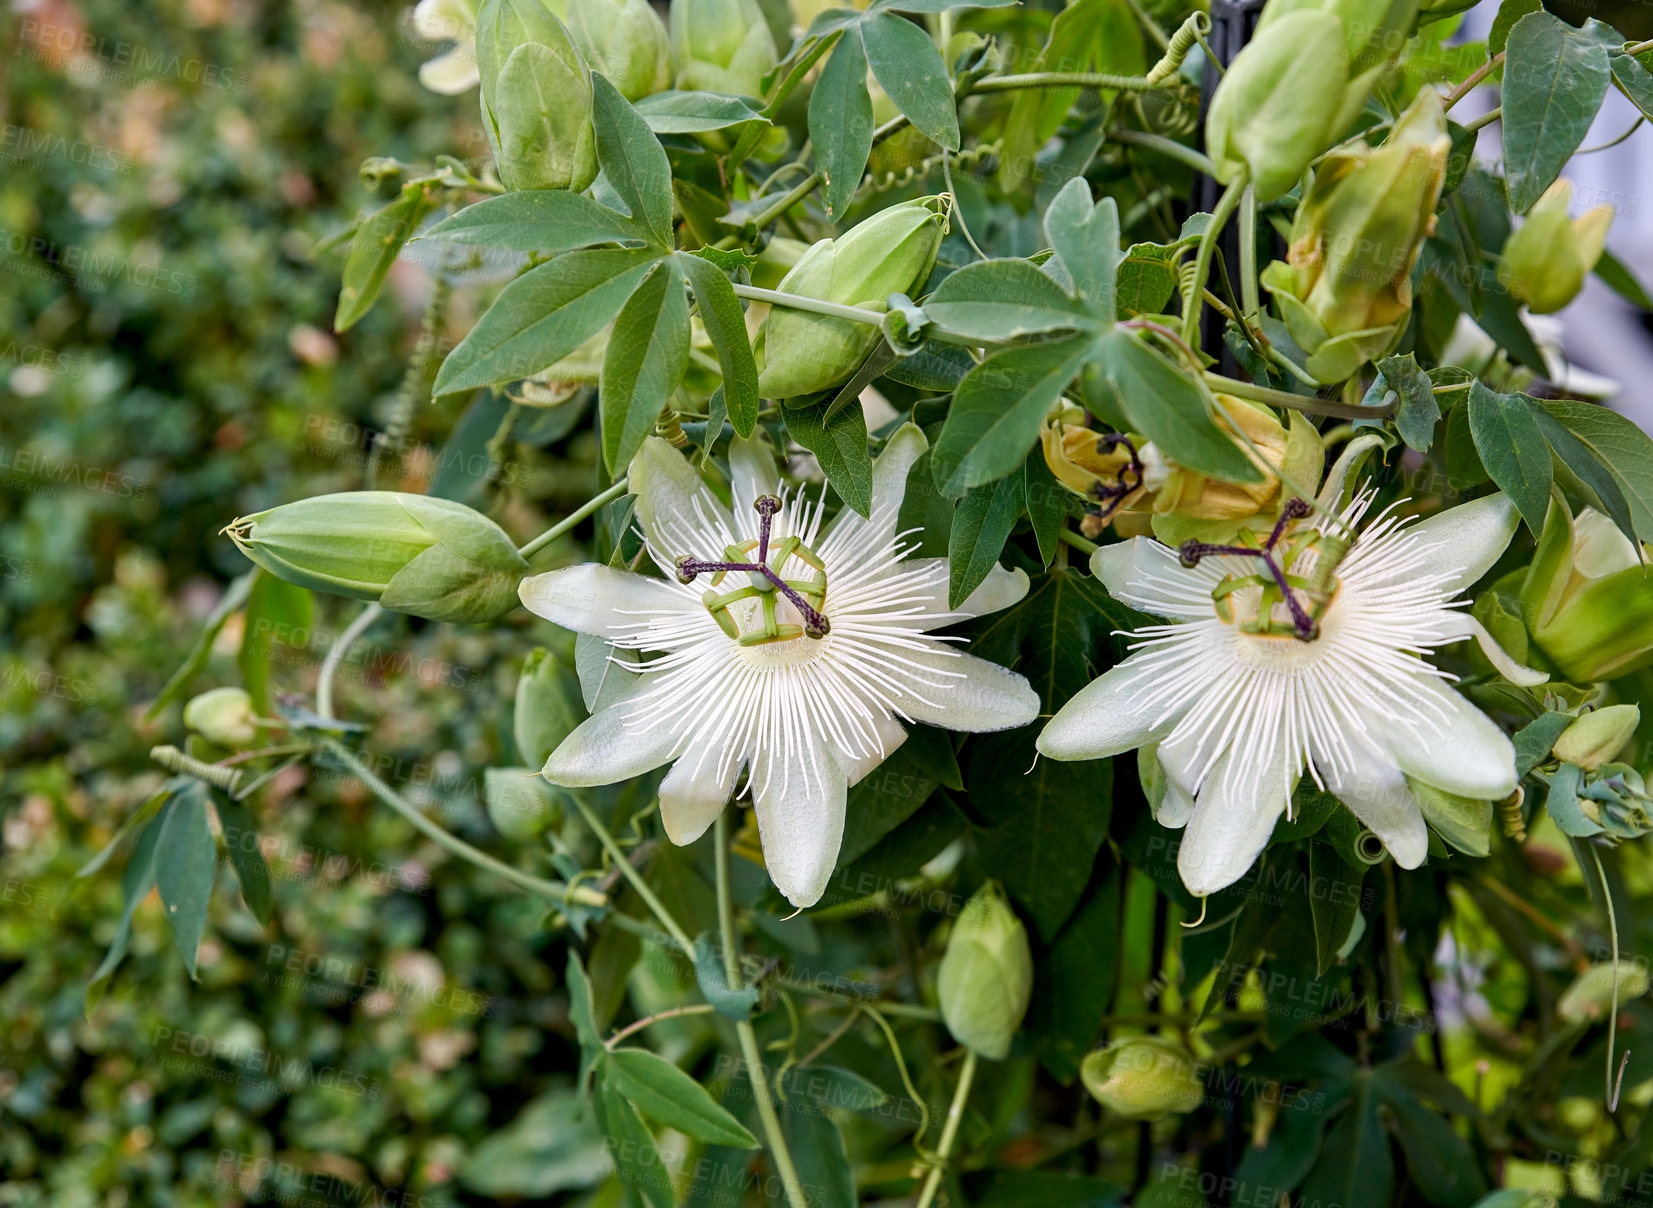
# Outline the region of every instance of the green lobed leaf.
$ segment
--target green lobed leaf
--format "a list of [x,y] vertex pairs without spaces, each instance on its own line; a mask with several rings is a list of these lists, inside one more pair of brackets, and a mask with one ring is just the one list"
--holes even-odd
[[1409,1175],[1427,1201],[1442,1208],[1471,1208],[1487,1190],[1470,1145],[1454,1130],[1451,1121],[1428,1109],[1404,1082],[1389,1076],[1394,1066],[1385,1064],[1374,1071],[1375,1090],[1390,1119],[1391,1127],[1403,1150]]
[[1048,568],[1054,559],[1061,543],[1059,535],[1069,513],[1070,501],[1076,497],[1057,481],[1045,460],[1041,450],[1035,448],[1024,464],[1025,488],[1025,506],[1034,532],[1042,564]]
[[957,112],[947,68],[928,32],[923,27],[888,10],[869,13],[860,26],[868,61],[880,86],[916,129],[947,150],[957,151],[961,146]]
[[609,1082],[643,1115],[657,1123],[677,1130],[706,1143],[757,1149],[757,1139],[721,1106],[691,1077],[667,1060],[641,1048],[624,1047],[610,1050],[606,1055]]
[[1511,206],[1516,213],[1525,214],[1555,179],[1582,142],[1604,98],[1610,77],[1607,47],[1587,30],[1576,30],[1548,12],[1534,11],[1520,18],[1511,29],[1507,40],[1502,102],[1502,120],[1505,174]]
[[781,1115],[781,1130],[794,1160],[799,1178],[811,1208],[856,1208],[858,1202],[851,1168],[842,1134],[836,1122],[824,1110],[785,1110]]
[[445,359],[433,386],[434,396],[487,386],[538,373],[575,350],[614,319],[641,279],[660,258],[653,249],[600,249],[568,252],[530,270],[507,285],[458,346]]
[[599,391],[604,459],[610,473],[622,473],[649,434],[685,374],[692,333],[685,284],[676,258],[659,261],[642,280],[616,317],[602,366]]
[[597,1062],[598,1080],[594,1103],[597,1118],[607,1138],[609,1152],[622,1184],[634,1200],[653,1208],[673,1208],[675,1197],[671,1180],[654,1139],[634,1108],[621,1094],[610,1078],[611,1063],[604,1057]]
[[1552,711],[1542,715],[1526,725],[1512,737],[1516,753],[1516,768],[1518,775],[1524,777],[1538,765],[1548,760],[1554,743],[1575,719],[1570,714]]
[[1128,330],[1117,329],[1097,337],[1088,374],[1094,369],[1105,386],[1104,393],[1127,418],[1131,428],[1156,444],[1167,457],[1200,473],[1232,482],[1258,482],[1263,477],[1242,446],[1216,425],[1209,391]]
[[421,239],[442,239],[465,245],[550,253],[572,250],[597,244],[644,238],[637,225],[630,219],[581,194],[558,189],[532,189],[492,197],[462,209],[424,233]]
[[140,830],[131,856],[122,876],[124,908],[107,953],[87,984],[84,999],[85,1008],[88,1013],[101,998],[106,980],[125,956],[130,943],[134,912],[155,887],[156,853],[168,812],[181,795],[200,792],[201,782],[190,780],[164,802],[159,813]]
[[217,866],[217,849],[208,822],[206,786],[198,781],[172,799],[164,817],[156,820],[159,831],[154,850],[154,880],[178,951],[183,957],[192,980],[196,979],[197,955]]
[[1535,536],[1542,532],[1553,478],[1550,449],[1532,413],[1532,406],[1522,396],[1497,394],[1478,381],[1472,385],[1468,400],[1468,420],[1474,445],[1491,480],[1512,500]]
[[1616,293],[1630,303],[1644,311],[1653,312],[1653,296],[1631,270],[1608,250],[1604,250],[1594,269],[1595,274]]
[[784,412],[787,430],[797,442],[816,456],[829,482],[848,505],[863,516],[870,515],[872,487],[872,463],[868,447],[864,412],[858,403],[842,407],[829,421],[825,419],[829,404],[821,403],[809,407],[789,408]]
[[956,609],[985,579],[994,567],[1014,526],[1023,513],[1025,497],[1025,481],[1022,473],[1014,472],[997,482],[973,488],[967,492],[956,507],[949,537],[949,607]]
[[747,986],[737,990],[732,987],[727,978],[721,949],[715,944],[708,933],[696,937],[694,953],[694,972],[703,997],[721,1014],[736,1021],[749,1020],[758,1002],[758,993],[755,987]]
[[1092,205],[1088,182],[1081,176],[1069,181],[1051,202],[1044,217],[1044,226],[1048,239],[1062,263],[1079,296],[1087,302],[1091,311],[1109,322],[1114,318],[1116,285],[1119,256],[1119,229],[1117,205],[1112,197],[1106,197]]
[[268,925],[271,917],[272,902],[271,883],[268,869],[259,845],[259,837],[251,811],[245,803],[214,787],[210,789],[210,797],[219,821],[226,848],[241,887],[243,899],[249,910],[261,924]]
[[1083,1056],[1095,1046],[1100,1020],[1113,999],[1120,955],[1121,939],[1123,869],[1110,859],[1095,874],[1083,900],[1048,949],[1037,954],[1028,1029],[1040,1043],[1040,1061],[1059,1081],[1068,1082],[1078,1075]]
[[1434,394],[1431,380],[1419,367],[1412,353],[1402,356],[1392,356],[1377,364],[1385,382],[1397,392],[1399,404],[1394,423],[1406,445],[1420,452],[1427,452],[1433,442],[1435,429],[1441,417],[1440,407]]
[[654,134],[692,134],[738,126],[748,122],[760,123],[759,130],[770,126],[768,118],[737,97],[711,92],[687,90],[668,90],[642,98],[632,105]]
[[1627,54],[1610,52],[1610,69],[1613,77],[1624,94],[1644,116],[1653,119],[1653,73],[1637,59]]
[[1488,34],[1486,51],[1489,59],[1505,51],[1509,34],[1515,23],[1528,14],[1542,10],[1541,0],[1502,0]]
[[1143,314],[1161,313],[1177,286],[1176,256],[1170,249],[1154,244],[1135,244],[1130,247],[1117,268],[1115,291],[1116,318],[1127,319]]
[[362,220],[356,230],[343,272],[342,286],[334,323],[335,330],[341,332],[349,329],[371,309],[395,260],[434,205],[428,185],[409,183],[391,203]]
[[1346,1109],[1328,1133],[1319,1158],[1302,1185],[1301,1198],[1305,1203],[1390,1204],[1394,1181],[1394,1169],[1387,1136],[1379,1111],[1379,1103],[1372,1070],[1357,1070],[1351,1075],[1352,1097]]
[[643,238],[664,250],[672,249],[672,173],[665,151],[645,120],[604,76],[593,72],[593,120],[596,136],[598,161],[610,186],[626,205]]
[[750,437],[756,426],[759,407],[758,375],[742,308],[724,271],[709,259],[679,253],[674,259],[675,266],[687,279],[693,290],[702,323],[714,347],[723,377],[724,404],[730,421],[739,437]]
[[602,1040],[595,1021],[595,1007],[591,983],[577,952],[571,948],[565,968],[565,983],[569,998],[569,1018],[574,1024],[576,1036],[581,1052],[578,1077],[579,1085],[583,1088],[588,1074],[592,1071],[603,1051]]
[[207,664],[214,643],[232,614],[241,609],[246,603],[255,580],[266,573],[256,566],[253,570],[232,580],[206,620],[189,653],[144,714],[145,722],[153,721],[166,706],[180,695]]
[[1050,277],[1027,259],[992,259],[971,263],[948,275],[924,303],[924,312],[937,328],[962,338],[991,342],[1010,342],[1026,335],[1092,326],[1095,320]]
[[1360,911],[1360,887],[1366,872],[1365,866],[1349,866],[1330,844],[1316,842],[1309,846],[1310,891],[1309,896],[1315,940],[1317,975],[1323,977],[1334,964]]
[[1090,351],[1090,340],[1084,338],[1009,348],[990,357],[970,371],[960,383],[932,453],[931,467],[936,485],[945,495],[958,496],[970,488],[995,481],[1017,470],[1038,439],[1042,423]]
[[822,197],[829,219],[841,220],[861,183],[872,148],[874,121],[872,102],[867,85],[867,60],[861,36],[853,29],[839,35],[834,50],[822,68],[809,100],[808,125],[810,140],[823,181]]

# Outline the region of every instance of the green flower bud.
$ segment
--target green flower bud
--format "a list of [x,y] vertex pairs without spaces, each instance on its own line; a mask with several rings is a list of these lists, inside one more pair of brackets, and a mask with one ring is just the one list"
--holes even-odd
[[1309,163],[1324,151],[1338,130],[1331,125],[1336,111],[1326,98],[1342,96],[1350,79],[1343,24],[1331,13],[1307,10],[1287,13],[1271,23],[1267,37],[1260,31],[1229,66],[1212,100],[1206,122],[1206,149],[1216,164],[1218,181],[1228,184],[1247,172],[1258,201],[1265,202],[1292,190]]
[[1106,1049],[1090,1052],[1081,1064],[1081,1078],[1090,1094],[1112,1113],[1130,1119],[1153,1121],[1173,1113],[1180,1114],[1195,1110],[1204,1100],[1204,1087],[1197,1074],[1194,1058],[1181,1043],[1164,1036],[1141,1036],[1122,1040]]
[[183,713],[184,724],[210,742],[226,747],[249,747],[258,737],[255,712],[250,695],[244,689],[233,687],[221,687],[196,696],[187,703]]
[[477,51],[484,128],[494,152],[501,180],[511,189],[555,188],[579,191],[588,187],[598,174],[589,69],[567,28],[541,0],[483,0],[478,18]]
[[1459,851],[1477,857],[1485,857],[1489,854],[1493,805],[1491,801],[1465,797],[1446,791],[1407,776],[1407,784],[1427,823],[1446,842]]
[[1553,500],[1539,547],[1520,592],[1524,620],[1535,644],[1569,681],[1584,683],[1615,678],[1653,662],[1653,579],[1646,576],[1636,546],[1606,516],[1587,508],[1574,520],[1563,500]]
[[772,35],[756,0],[673,0],[670,10],[670,58],[678,89],[703,90],[742,96],[763,97],[762,77],[775,66],[779,58]]
[[517,605],[517,584],[529,568],[506,534],[490,520],[462,504],[427,496],[381,491],[359,491],[313,497],[235,520],[226,531],[250,560],[288,582],[322,592],[376,601],[386,608],[441,621],[474,622],[494,619]]
[[1306,368],[1317,379],[1327,383],[1345,380],[1391,345],[1412,307],[1410,276],[1424,240],[1433,228],[1451,143],[1438,94],[1424,88],[1377,149],[1359,141],[1325,156],[1293,221],[1287,263],[1273,262],[1262,276],[1293,339],[1310,355]]
[[1618,999],[1621,1005],[1646,993],[1649,988],[1649,972],[1642,963],[1622,960],[1594,964],[1578,976],[1557,1001],[1556,1010],[1560,1017],[1570,1023],[1585,1023],[1605,1021],[1613,1000],[1613,985],[1616,963],[1618,984]]
[[491,821],[505,838],[518,842],[531,842],[562,821],[564,810],[561,790],[551,785],[530,768],[488,768],[484,774],[484,801]]
[[[924,198],[896,205],[874,214],[839,238],[820,241],[809,248],[779,284],[782,292],[880,311],[886,310],[889,295],[912,292],[925,282],[934,264],[946,223],[939,198]],[[775,305],[763,322],[753,348],[758,361],[760,394],[769,398],[793,398],[825,390],[849,378],[882,338],[878,329],[870,325]]]
[[671,80],[666,27],[647,0],[567,0],[567,26],[590,66],[608,78],[625,98],[634,101],[669,88]]
[[937,990],[943,1020],[955,1040],[981,1056],[996,1060],[1005,1058],[1029,1004],[1033,977],[1031,953],[1025,929],[1009,905],[996,881],[985,883],[969,900],[952,930],[939,970]]
[[1389,60],[1405,49],[1419,11],[1419,0],[1269,0],[1252,39],[1264,36],[1272,27],[1293,12],[1312,11],[1333,14],[1343,26],[1348,81],[1337,101],[1328,131],[1334,138],[1351,124],[1360,113]]
[[1627,744],[1640,722],[1639,707],[1631,704],[1620,704],[1597,709],[1585,714],[1567,728],[1552,747],[1552,755],[1559,760],[1573,764],[1587,771],[1595,771],[1611,761]]
[[1523,224],[1506,241],[1498,277],[1512,295],[1535,313],[1548,314],[1562,309],[1576,297],[1603,251],[1614,212],[1611,206],[1597,207],[1575,220],[1569,217],[1572,188],[1570,182],[1558,178],[1532,208]]
[[579,682],[575,673],[543,647],[529,653],[518,681],[514,713],[514,736],[519,756],[529,767],[540,768],[551,753],[586,716]]

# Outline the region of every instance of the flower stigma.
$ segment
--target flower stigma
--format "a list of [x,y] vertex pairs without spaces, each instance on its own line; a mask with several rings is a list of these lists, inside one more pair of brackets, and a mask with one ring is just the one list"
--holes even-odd
[[[1308,516],[1313,509],[1305,499],[1289,499],[1266,542],[1260,547],[1203,543],[1196,540],[1185,541],[1177,550],[1183,567],[1194,568],[1205,555],[1251,556],[1262,560],[1268,575],[1226,575],[1211,592],[1218,619],[1248,634],[1272,637],[1291,636],[1308,643],[1320,635],[1320,622],[1340,586],[1334,572],[1353,543],[1313,529],[1287,537],[1291,523]],[[1288,617],[1277,615],[1283,606]]]
[[[823,611],[827,585],[824,561],[797,536],[787,537],[769,549],[772,520],[783,504],[776,495],[763,495],[753,503],[760,517],[759,537],[725,549],[725,561],[705,561],[686,556],[676,561],[677,580],[688,585],[701,573],[712,573],[712,586],[718,587],[729,572],[745,572],[750,580],[749,585],[727,592],[707,590],[701,599],[724,633],[744,648],[790,641],[803,636],[818,640],[830,632],[830,624]],[[801,615],[802,626],[780,621],[777,594],[785,597]],[[781,572],[789,560],[797,561],[809,577],[785,579]],[[755,600],[758,606],[744,605],[738,616],[733,606]]]

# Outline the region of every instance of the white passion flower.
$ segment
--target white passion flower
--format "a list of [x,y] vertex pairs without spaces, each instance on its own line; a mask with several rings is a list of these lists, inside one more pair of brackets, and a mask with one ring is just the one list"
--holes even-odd
[[431,41],[453,41],[453,47],[420,65],[419,76],[421,84],[429,90],[445,95],[459,95],[479,85],[480,77],[476,51],[477,16],[473,0],[417,0],[412,17],[414,29],[420,38]]
[[[1182,882],[1197,896],[1212,894],[1243,877],[1264,847],[1306,767],[1316,784],[1339,797],[1405,869],[1419,866],[1427,852],[1427,826],[1407,779],[1470,798],[1501,799],[1517,785],[1512,742],[1493,722],[1443,681],[1451,678],[1422,657],[1436,648],[1474,637],[1505,677],[1526,685],[1546,678],[1513,662],[1455,597],[1479,579],[1501,556],[1516,528],[1516,512],[1505,496],[1493,494],[1408,526],[1387,512],[1349,542],[1328,537],[1328,522],[1307,526],[1308,504],[1295,499],[1258,550],[1188,543],[1176,551],[1143,536],[1096,550],[1090,566],[1114,597],[1169,622],[1135,631],[1135,653],[1081,690],[1054,716],[1037,741],[1040,752],[1060,760],[1098,759],[1153,744],[1167,784],[1154,813],[1161,825],[1186,829],[1177,859]],[[1366,493],[1343,511],[1341,534],[1350,533],[1371,501]]]
[[793,905],[817,902],[835,866],[844,824],[847,790],[882,762],[907,737],[901,719],[965,731],[990,731],[1025,725],[1036,717],[1040,701],[1024,676],[960,651],[930,630],[1014,604],[1029,590],[1026,573],[996,567],[959,609],[949,609],[946,559],[912,559],[896,527],[909,469],[927,446],[921,430],[907,424],[894,435],[874,466],[870,518],[845,508],[823,535],[821,507],[782,492],[772,458],[760,442],[736,440],[731,447],[733,510],[723,507],[685,459],[661,438],[649,438],[628,469],[647,549],[665,579],[585,563],[525,579],[522,602],[538,615],[621,648],[659,654],[633,667],[642,673],[627,695],[581,724],[548,758],[543,775],[569,788],[613,783],[673,762],[659,792],[663,826],[674,844],[694,842],[726,806],[746,768],[769,875]]

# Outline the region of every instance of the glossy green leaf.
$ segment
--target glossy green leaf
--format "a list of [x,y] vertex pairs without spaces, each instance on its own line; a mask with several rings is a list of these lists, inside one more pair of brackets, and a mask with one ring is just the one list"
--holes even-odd
[[599,249],[568,252],[532,269],[508,284],[463,340],[446,358],[433,386],[433,394],[440,395],[505,382],[537,373],[572,352],[611,322],[659,256],[651,249]]
[[1371,1070],[1358,1070],[1351,1076],[1353,1094],[1345,1110],[1328,1132],[1320,1156],[1301,1187],[1302,1201],[1351,1205],[1390,1204],[1395,1179],[1388,1138],[1379,1111],[1379,1102]]
[[1635,58],[1627,54],[1610,52],[1610,71],[1623,92],[1644,116],[1653,119],[1653,72]]
[[1630,419],[1604,406],[1575,400],[1541,400],[1539,405],[1563,424],[1612,470],[1622,489],[1640,541],[1653,541],[1653,441]]
[[861,25],[868,62],[880,86],[916,129],[946,149],[956,151],[961,144],[953,90],[946,67],[926,29],[888,10],[869,14]]
[[85,1008],[89,1012],[102,997],[105,982],[126,955],[131,939],[133,914],[155,887],[157,848],[168,813],[180,796],[200,793],[202,787],[199,781],[191,780],[166,801],[157,816],[140,830],[130,858],[122,876],[124,908],[105,957],[93,974],[85,990]]
[[694,967],[697,981],[703,996],[720,1014],[737,1021],[750,1019],[759,999],[755,987],[745,986],[736,991],[728,982],[721,949],[709,935],[701,935],[695,940]]
[[1040,1043],[1041,1062],[1059,1080],[1066,1082],[1077,1076],[1083,1056],[1096,1045],[1100,1021],[1114,997],[1121,945],[1123,871],[1117,864],[1106,859],[1077,909],[1048,948],[1037,955],[1028,1029]]
[[1031,522],[1042,563],[1047,568],[1054,559],[1061,545],[1059,534],[1069,514],[1071,503],[1076,497],[1057,481],[1045,461],[1041,450],[1036,449],[1028,457],[1024,465],[1026,510]]
[[1488,1189],[1476,1164],[1476,1155],[1467,1142],[1453,1129],[1451,1121],[1428,1109],[1403,1081],[1387,1076],[1393,1067],[1386,1065],[1375,1071],[1376,1092],[1389,1114],[1390,1124],[1404,1154],[1409,1175],[1427,1201],[1442,1208],[1471,1208]]
[[469,205],[430,229],[421,238],[444,239],[457,244],[549,253],[578,249],[597,244],[644,238],[635,222],[583,195],[564,190],[536,189],[509,193]]
[[722,1107],[718,1106],[696,1081],[670,1062],[643,1048],[622,1047],[608,1051],[609,1077],[615,1088],[647,1118],[707,1143],[750,1148],[758,1148],[757,1139]]
[[931,468],[937,487],[950,496],[960,495],[967,489],[995,481],[1017,470],[1038,439],[1042,423],[1090,351],[1090,340],[1081,338],[1052,343],[1015,347],[993,355],[968,373],[959,386],[932,454]]
[[1117,268],[1115,297],[1116,317],[1123,320],[1146,314],[1161,313],[1176,289],[1178,281],[1175,255],[1169,249],[1153,244],[1137,244],[1130,247]]
[[811,1208],[856,1208],[858,1202],[851,1168],[841,1131],[831,1116],[810,1104],[802,1109],[781,1112],[781,1128]]
[[1653,312],[1653,296],[1630,268],[1608,250],[1604,250],[1594,269],[1595,274],[1617,294],[1633,305],[1647,312]]
[[1347,940],[1361,907],[1360,887],[1366,871],[1365,866],[1353,867],[1344,862],[1331,845],[1315,841],[1309,848],[1310,890],[1309,896],[1315,940],[1317,972],[1322,977],[1335,964],[1338,953]]
[[217,866],[217,851],[208,820],[206,786],[198,781],[173,799],[163,817],[156,820],[159,831],[154,852],[155,883],[177,947],[193,980],[196,975],[197,955]]
[[610,186],[625,204],[643,237],[660,249],[672,249],[672,173],[664,150],[646,121],[601,74],[593,73],[593,119],[596,136],[598,161]]
[[272,899],[270,875],[259,844],[260,837],[251,811],[245,803],[216,788],[212,788],[209,795],[218,818],[225,846],[241,887],[243,900],[254,917],[262,924],[268,925],[271,917]]
[[996,564],[1013,527],[1024,511],[1025,486],[1022,474],[1013,473],[995,483],[971,488],[959,502],[955,511],[949,539],[949,606],[956,609],[985,579]]
[[1468,418],[1474,445],[1491,479],[1515,504],[1535,536],[1543,530],[1553,476],[1549,447],[1532,413],[1532,407],[1522,396],[1497,394],[1478,381],[1469,391]]
[[742,308],[724,271],[709,260],[690,255],[678,255],[674,261],[692,287],[702,323],[713,345],[723,377],[724,402],[729,420],[740,437],[749,437],[755,428],[759,409],[758,374]]
[[1592,502],[1611,518],[1623,534],[1631,541],[1637,540],[1635,524],[1623,491],[1611,469],[1595,452],[1560,421],[1535,400],[1529,408],[1541,432],[1557,458],[1595,497]]
[[1502,105],[1502,119],[1505,175],[1512,209],[1525,214],[1561,172],[1586,135],[1605,96],[1610,76],[1607,47],[1587,30],[1576,30],[1548,12],[1536,11],[1523,16],[1510,31],[1506,48]]
[[939,330],[968,339],[989,342],[1009,342],[1025,335],[1090,326],[1096,322],[1083,307],[1037,266],[1024,259],[995,259],[974,262],[948,275],[924,303],[924,312]]
[[603,1050],[602,1039],[595,1021],[595,1009],[591,983],[577,952],[571,949],[565,968],[565,983],[569,999],[569,1013],[581,1051],[579,1066],[579,1085],[583,1088],[588,1074],[592,1071]]
[[1505,51],[1509,35],[1516,22],[1528,14],[1542,10],[1541,0],[1501,0],[1488,34],[1486,51],[1489,58]]
[[604,459],[610,473],[623,473],[680,383],[687,367],[691,330],[685,283],[675,258],[659,262],[641,282],[617,315],[601,369],[600,398]]
[[829,482],[848,505],[863,516],[870,515],[872,486],[872,463],[867,443],[867,433],[864,413],[858,404],[844,405],[830,421],[824,419],[829,405],[822,403],[807,407],[787,409],[784,414],[788,432],[804,448],[815,454]]
[[1166,456],[1193,470],[1232,482],[1260,482],[1261,474],[1243,448],[1215,424],[1209,390],[1126,329],[1116,329],[1098,338],[1087,375],[1094,369],[1104,386],[1104,393],[1127,419],[1132,429],[1155,443]]
[[356,230],[344,269],[340,296],[334,322],[335,330],[341,332],[349,329],[370,310],[379,295],[388,272],[403,248],[433,207],[428,185],[410,183],[404,187],[400,195],[388,205],[362,220]]
[[872,103],[867,84],[867,60],[860,33],[853,29],[841,34],[810,95],[808,114],[810,140],[823,181],[822,197],[829,219],[841,221],[862,180],[871,151],[874,122]]

